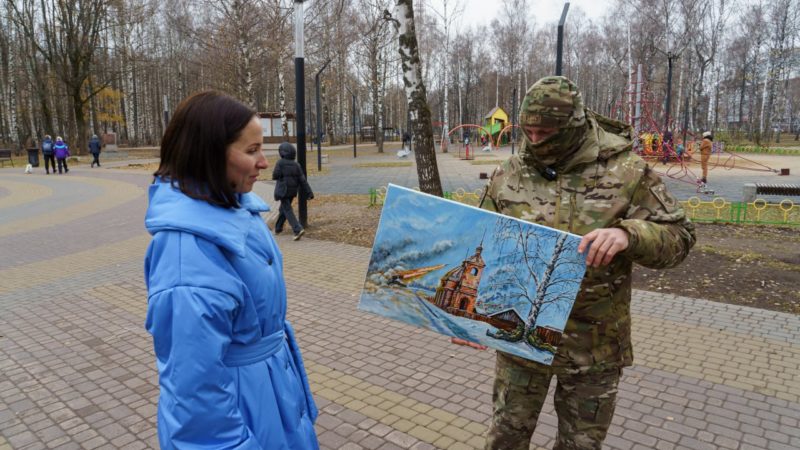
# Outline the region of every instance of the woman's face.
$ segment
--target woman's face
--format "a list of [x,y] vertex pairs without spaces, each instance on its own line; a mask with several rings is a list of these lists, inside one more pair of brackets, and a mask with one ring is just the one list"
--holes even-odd
[[246,193],[251,191],[262,169],[268,168],[268,163],[262,152],[262,127],[257,116],[256,115],[242,131],[239,138],[227,147],[227,164],[226,171],[228,180],[237,193]]

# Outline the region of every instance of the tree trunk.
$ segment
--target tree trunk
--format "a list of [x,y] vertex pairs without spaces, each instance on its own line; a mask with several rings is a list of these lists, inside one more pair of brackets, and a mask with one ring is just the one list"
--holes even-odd
[[75,133],[73,141],[69,142],[71,153],[74,155],[83,155],[87,153],[87,141],[85,133],[86,129],[86,119],[84,109],[84,105],[81,87],[72,88],[71,98],[75,120]]
[[399,50],[403,72],[403,78],[409,110],[411,125],[416,143],[415,154],[420,191],[440,197],[443,193],[436,159],[430,110],[428,105],[426,91],[422,77],[421,64],[414,22],[413,0],[396,0],[394,18],[399,34]]
[[447,16],[447,2],[444,3],[445,13],[444,17],[445,35],[444,62],[443,72],[444,72],[443,98],[442,141],[444,144],[442,149],[443,153],[447,153],[450,142],[449,131],[449,70],[449,19]]
[[384,131],[385,118],[386,78],[388,64],[386,55],[384,54],[385,50],[380,50],[379,65],[379,74],[378,99],[377,103],[378,107],[377,111],[376,142],[380,153],[384,152],[384,142],[385,138]]
[[10,80],[8,96],[9,100],[8,104],[9,112],[9,130],[11,133],[11,137],[16,143],[15,149],[17,153],[22,150],[23,142],[21,130],[19,126],[18,111],[17,71],[17,42],[15,42],[15,34],[12,30],[10,17],[9,19],[9,37],[8,58],[9,62],[8,66],[9,82]]
[[381,138],[382,134],[378,131],[379,124],[380,108],[381,108],[379,100],[380,90],[380,79],[381,63],[380,50],[376,41],[371,51],[370,62],[371,78],[370,89],[373,118],[372,124],[373,128],[373,137],[376,143],[378,153],[383,153],[383,142]]
[[284,139],[287,141],[289,140],[289,133],[288,122],[286,114],[286,92],[284,75],[283,71],[284,59],[284,55],[282,51],[279,51],[278,66],[278,92],[279,104],[281,123],[281,127]]

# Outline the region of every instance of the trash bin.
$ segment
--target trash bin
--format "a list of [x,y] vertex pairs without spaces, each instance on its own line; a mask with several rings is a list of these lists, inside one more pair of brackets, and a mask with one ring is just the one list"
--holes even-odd
[[27,149],[28,157],[28,163],[33,167],[39,167],[39,157],[38,148],[29,148]]

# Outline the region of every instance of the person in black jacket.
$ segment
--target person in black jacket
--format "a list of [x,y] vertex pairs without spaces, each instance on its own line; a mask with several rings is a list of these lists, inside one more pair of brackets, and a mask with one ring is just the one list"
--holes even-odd
[[50,166],[52,166],[53,172],[55,175],[56,169],[56,164],[54,154],[54,144],[50,135],[45,135],[44,139],[41,145],[46,173],[50,175]]
[[277,181],[274,193],[275,200],[280,201],[279,215],[274,228],[275,235],[281,233],[286,219],[291,226],[294,234],[294,240],[298,240],[304,234],[304,230],[294,214],[291,203],[296,195],[304,195],[309,200],[314,198],[313,193],[305,177],[299,164],[295,161],[296,153],[295,147],[286,141],[279,145],[279,154],[281,158],[276,164],[273,171],[272,179]]
[[93,157],[93,162],[92,160],[91,167],[93,168],[95,164],[100,168],[99,156],[101,149],[102,145],[100,140],[96,134],[93,134],[88,144],[89,150]]

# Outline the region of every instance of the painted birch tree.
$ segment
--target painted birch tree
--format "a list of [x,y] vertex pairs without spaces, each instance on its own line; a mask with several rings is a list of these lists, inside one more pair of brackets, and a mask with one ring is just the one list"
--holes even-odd
[[494,240],[497,246],[503,250],[497,261],[500,267],[487,278],[490,299],[485,300],[508,307],[513,307],[522,304],[530,307],[521,328],[513,333],[499,332],[491,336],[501,339],[513,341],[526,340],[530,343],[535,342],[535,338],[531,336],[535,329],[537,319],[544,308],[555,308],[562,313],[569,308],[582,280],[584,267],[580,259],[567,256],[577,253],[577,240],[568,241],[569,235],[563,233],[551,239],[547,239],[533,229],[523,227],[519,221],[506,218],[499,218],[496,223]]

